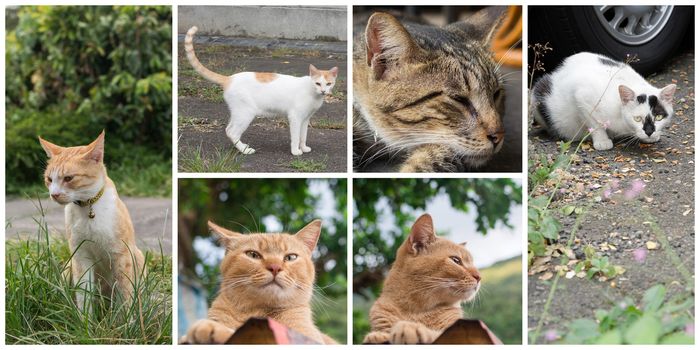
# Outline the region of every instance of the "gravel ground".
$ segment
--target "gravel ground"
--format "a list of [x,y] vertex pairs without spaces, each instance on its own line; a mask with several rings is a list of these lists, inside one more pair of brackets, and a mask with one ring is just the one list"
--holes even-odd
[[[200,61],[211,70],[226,75],[244,71],[269,72],[299,76],[307,75],[310,62],[320,69],[328,69],[337,65],[340,69],[334,92],[312,118],[307,144],[313,150],[301,156],[292,156],[289,147],[289,132],[285,115],[275,118],[256,118],[243,135],[242,140],[257,150],[254,154],[239,158],[240,172],[347,172],[347,88],[346,47],[344,42],[316,44],[312,43],[285,44],[280,46],[272,45],[263,40],[246,41],[228,40],[207,40],[195,41],[195,50]],[[178,76],[178,147],[181,172],[183,163],[181,158],[188,157],[196,148],[201,148],[202,158],[212,160],[221,152],[236,149],[224,133],[229,119],[229,113],[218,86],[203,79],[193,70],[186,59],[182,42],[178,48],[179,63]]]
[[[557,291],[549,310],[544,329],[561,327],[563,322],[583,317],[592,318],[596,308],[610,309],[610,302],[628,296],[638,301],[646,289],[663,282],[673,293],[687,284],[679,272],[667,258],[666,251],[670,247],[694,276],[694,136],[694,53],[686,52],[677,56],[658,72],[646,78],[655,86],[663,86],[673,82],[679,86],[675,96],[675,115],[670,127],[658,143],[647,145],[625,145],[617,143],[611,151],[597,152],[588,141],[569,171],[561,174],[564,178],[561,192],[555,198],[552,208],[561,208],[566,205],[585,205],[592,202],[589,214],[579,230],[573,249],[578,258],[583,257],[582,248],[588,244],[593,245],[600,254],[608,257],[613,264],[623,266],[627,272],[612,280],[602,281],[582,278],[560,279]],[[537,325],[551,285],[545,271],[529,276],[528,328],[532,329]],[[631,201],[625,201],[616,196],[614,200],[599,200],[600,190],[611,183],[616,178],[622,187],[627,187],[635,179],[641,179],[647,184],[641,195]],[[529,138],[529,153],[532,162],[544,155],[551,158],[558,153],[558,143],[545,133],[532,129]],[[647,242],[659,243],[659,239],[653,233],[648,221],[656,221],[670,245],[649,251],[645,261],[641,263],[634,260],[632,253],[634,249],[645,247]],[[558,243],[565,244],[574,225],[575,215],[565,216],[555,209],[563,225],[563,233]],[[541,194],[539,189],[534,189],[533,197]]]

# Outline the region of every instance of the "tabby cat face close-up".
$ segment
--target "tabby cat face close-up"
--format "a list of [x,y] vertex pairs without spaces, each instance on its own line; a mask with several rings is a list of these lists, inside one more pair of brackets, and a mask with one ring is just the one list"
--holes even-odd
[[494,61],[488,48],[493,33],[500,22],[502,13],[498,9],[488,8],[463,21],[441,28],[419,24],[399,22],[395,17],[385,13],[375,13],[369,19],[363,40],[356,50],[354,78],[356,82],[356,105],[374,137],[382,140],[389,148],[409,151],[417,147],[428,144],[445,146],[452,150],[454,159],[463,158],[473,166],[481,166],[502,148],[505,136],[502,121],[505,99],[504,83],[498,72],[499,65]]

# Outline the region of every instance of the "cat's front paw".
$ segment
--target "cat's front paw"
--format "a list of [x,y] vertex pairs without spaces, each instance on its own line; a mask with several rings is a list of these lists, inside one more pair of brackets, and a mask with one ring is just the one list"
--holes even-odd
[[390,336],[392,344],[432,344],[439,335],[439,332],[433,330],[419,323],[406,321],[400,321],[392,327]]
[[391,338],[390,334],[386,332],[375,331],[368,333],[365,337],[362,344],[383,344],[388,343],[391,339]]
[[234,332],[234,330],[218,322],[207,319],[203,319],[195,322],[188,330],[184,340],[186,343],[193,344],[225,344]]
[[612,140],[608,139],[603,139],[605,140],[594,140],[593,145],[595,149],[600,151],[612,149],[613,145],[613,144]]
[[300,149],[291,149],[291,153],[296,156],[302,155],[303,153],[304,152]]
[[305,153],[307,153],[311,151],[311,148],[307,146],[303,145],[305,146],[301,146],[301,150]]

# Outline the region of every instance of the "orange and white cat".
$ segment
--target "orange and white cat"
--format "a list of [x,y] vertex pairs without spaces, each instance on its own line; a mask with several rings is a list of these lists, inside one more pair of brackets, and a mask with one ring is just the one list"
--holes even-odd
[[220,267],[222,279],[219,294],[213,302],[208,313],[208,319],[197,320],[189,329],[182,341],[191,344],[224,344],[246,320],[256,317],[269,317],[319,343],[336,344],[334,340],[320,331],[314,324],[310,305],[315,277],[315,272],[312,255],[321,232],[321,220],[314,220],[295,234],[242,234],[230,231],[210,222],[209,227],[226,249],[226,253]]
[[256,151],[240,140],[242,135],[256,116],[265,116],[281,114],[285,114],[289,121],[292,155],[300,155],[312,150],[306,145],[309,121],[312,115],[320,108],[323,103],[325,95],[330,94],[335,84],[339,69],[335,67],[329,70],[320,70],[312,65],[309,66],[309,76],[299,77],[274,73],[244,72],[226,76],[213,72],[202,65],[194,53],[193,38],[199,28],[193,27],[187,31],[184,44],[188,60],[194,69],[206,79],[218,84],[223,88],[223,97],[229,108],[230,114],[230,119],[225,132],[237,149],[244,154],[251,154]]
[[127,304],[133,299],[135,285],[143,270],[144,256],[136,245],[134,231],[128,210],[119,197],[115,185],[108,176],[103,162],[104,150],[104,130],[93,142],[86,146],[68,147],[57,146],[39,137],[41,145],[49,158],[44,178],[51,199],[65,207],[65,226],[71,252],[75,252],[70,263],[73,282],[84,291],[76,294],[76,304],[82,310],[90,310],[91,303],[86,300],[86,291],[98,286],[101,294],[110,297],[114,288]]
[[371,332],[364,339],[364,343],[377,344],[388,343],[397,344],[432,344],[442,332],[464,315],[460,303],[473,300],[480,287],[481,275],[474,265],[472,256],[463,245],[454,243],[444,238],[436,236],[431,215],[423,214],[414,224],[408,238],[398,249],[396,259],[385,281],[381,295],[370,309]]

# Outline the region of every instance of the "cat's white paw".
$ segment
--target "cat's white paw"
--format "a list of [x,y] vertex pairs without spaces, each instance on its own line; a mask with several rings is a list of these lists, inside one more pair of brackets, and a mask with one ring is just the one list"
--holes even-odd
[[246,155],[252,154],[255,153],[255,149],[254,149],[250,147],[246,147],[245,149],[240,152]]
[[390,342],[391,338],[391,336],[389,333],[377,331],[373,331],[375,332],[371,332],[366,335],[363,341],[364,344],[384,344]]
[[603,139],[605,140],[594,140],[593,145],[596,150],[600,150],[600,151],[604,150],[608,150],[612,149],[613,145],[613,144],[612,140],[608,139]]
[[291,152],[293,155],[298,156],[303,154],[303,151],[300,149],[292,149]]
[[301,146],[301,150],[305,153],[307,153],[311,151],[311,148],[307,146],[303,145],[305,146]]

